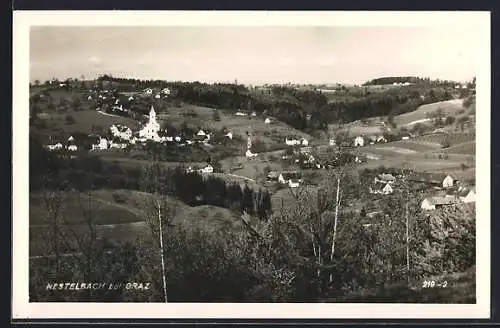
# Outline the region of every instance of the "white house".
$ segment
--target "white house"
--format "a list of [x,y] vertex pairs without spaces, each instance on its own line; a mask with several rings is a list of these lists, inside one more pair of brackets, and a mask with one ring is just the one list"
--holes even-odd
[[144,93],[148,95],[152,95],[153,91],[151,88],[148,88],[144,90]]
[[475,191],[475,187],[468,188],[462,187],[460,188],[459,189],[458,196],[460,200],[464,203],[470,203],[475,202],[476,195]]
[[118,143],[112,142],[109,144],[109,148],[121,149],[125,149],[128,145],[125,143]]
[[50,150],[59,150],[63,148],[63,145],[60,143],[55,143],[57,144],[49,145],[46,147]]
[[246,157],[249,158],[257,157],[259,155],[256,153],[252,153],[250,149],[247,149],[246,153],[245,154]]
[[130,96],[128,99],[129,103],[130,102],[134,100],[134,97]]
[[[97,144],[93,144],[92,146],[92,150],[106,150],[110,146],[108,140],[105,138],[100,137],[99,141]],[[116,148],[118,148],[117,146]]]
[[161,97],[161,95],[160,94],[156,94],[155,97],[156,99],[160,99]]
[[330,138],[329,141],[329,145],[331,146],[335,146],[336,144],[336,142],[334,138]]
[[92,99],[92,96],[89,95],[87,99],[89,101],[93,100]]
[[290,146],[299,145],[301,144],[301,141],[291,136],[287,137],[286,136],[285,143],[285,144]]
[[70,142],[74,141],[74,137],[73,136],[69,136],[71,137],[68,137],[67,141]]
[[394,183],[396,179],[393,175],[384,173],[377,175],[374,180],[375,183],[380,182],[386,184],[390,184]]
[[375,194],[382,194],[386,195],[391,194],[393,193],[393,189],[391,185],[389,183],[385,183],[377,182],[374,187],[370,187],[369,190],[370,193]]
[[364,145],[364,138],[361,136],[359,136],[354,139],[354,146],[357,147],[363,147]]
[[246,114],[242,112],[239,111],[234,114],[237,116],[246,116]]
[[251,115],[253,117],[255,117],[257,115],[256,112],[252,112]]
[[442,187],[443,188],[448,188],[453,187],[456,180],[449,174],[441,173],[429,173],[426,172],[422,173],[415,173],[411,175],[408,179],[408,181],[425,183]]
[[75,145],[70,145],[66,148],[70,151],[77,151],[78,147]]
[[208,165],[199,170],[202,173],[213,173],[214,169],[212,165],[208,164]]
[[271,122],[272,121],[268,118],[266,118],[264,122],[266,124],[270,124]]
[[162,93],[166,95],[170,95],[171,94],[171,90],[168,88],[164,88],[162,91]]
[[296,188],[300,186],[300,182],[299,181],[294,179],[290,179],[288,182],[289,187],[292,188]]
[[289,184],[289,181],[293,179],[294,183],[298,182],[298,183],[302,182],[302,180],[300,174],[297,172],[282,172],[278,177],[278,181],[282,184]]
[[383,136],[378,136],[376,140],[377,143],[386,143],[387,141],[387,139]]
[[303,138],[301,140],[301,145],[304,146],[308,146],[309,142],[307,139]]
[[113,136],[124,140],[129,140],[132,138],[132,134],[133,134],[131,129],[124,125],[116,124],[117,125],[113,125],[110,127],[110,131]]
[[231,131],[228,131],[225,135],[227,138],[232,139],[233,137],[233,135]]

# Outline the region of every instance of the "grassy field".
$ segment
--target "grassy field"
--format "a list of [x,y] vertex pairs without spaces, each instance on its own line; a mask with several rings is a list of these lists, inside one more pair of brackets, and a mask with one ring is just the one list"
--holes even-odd
[[449,147],[447,150],[448,153],[455,154],[475,155],[476,151],[476,143],[474,142],[467,142],[459,144]]
[[[75,247],[76,237],[82,237],[89,234],[88,228],[83,223],[83,209],[91,213],[96,223],[96,237],[108,238],[112,240],[128,241],[133,242],[139,238],[151,238],[150,232],[147,221],[151,214],[149,206],[153,196],[144,192],[124,190],[97,190],[92,193],[92,202],[88,203],[88,197],[83,197],[85,201],[80,205],[76,194],[65,194],[64,205],[61,215],[67,218],[67,222],[61,220],[61,232],[67,236],[69,246],[62,245],[62,251],[72,252],[71,247]],[[230,210],[214,206],[207,205],[191,207],[176,199],[168,198],[167,202],[170,209],[169,213],[174,215],[172,223],[176,225],[181,225],[189,229],[203,229],[207,231],[213,231],[233,229],[240,229],[240,221]],[[30,256],[47,254],[51,246],[47,241],[50,237],[50,230],[46,216],[47,211],[43,204],[42,194],[30,195]]]
[[464,143],[475,142],[475,136],[465,133],[450,133],[446,134],[441,133],[431,134],[417,137],[411,140],[415,142],[420,142],[432,144],[441,145],[442,142],[447,141],[449,142],[450,146],[452,146]]
[[[98,197],[89,197],[83,194],[79,195],[75,193],[67,193],[63,195],[60,213],[60,221],[72,225],[84,224],[87,217],[86,212],[92,212],[92,220],[98,224],[117,224],[141,221],[142,220],[140,211],[118,204],[113,201],[106,200]],[[39,194],[32,194],[30,197],[29,211],[30,209],[30,225],[42,225],[49,224],[50,220],[47,217],[47,210],[43,195]]]
[[438,109],[442,110],[445,117],[449,115],[453,116],[457,116],[460,111],[464,110],[462,104],[464,99],[453,99],[453,100],[438,102],[424,105],[420,106],[417,110],[411,112],[398,115],[394,117],[394,121],[398,126],[409,125],[415,122],[426,119],[428,114],[435,113]]
[[[102,114],[94,110],[76,111],[69,110],[64,113],[51,113],[45,116],[44,115],[44,120],[55,128],[59,128],[68,133],[77,132],[88,133],[92,133],[92,126],[100,127],[105,132],[112,124],[123,124],[134,130],[138,128],[139,124],[137,121],[131,118],[116,116],[111,116]],[[66,116],[73,116],[75,123],[73,124],[66,124]]]
[[182,122],[198,127],[203,127],[215,130],[226,128],[231,130],[233,134],[242,137],[246,142],[247,132],[252,132],[255,138],[259,139],[270,146],[284,145],[285,136],[292,135],[303,137],[309,140],[313,140],[311,136],[305,133],[295,129],[284,123],[271,118],[271,123],[267,125],[264,121],[266,117],[259,117],[237,116],[232,113],[226,112],[222,110],[218,110],[220,120],[214,120],[213,114],[215,109],[206,107],[185,104],[180,107],[169,107],[164,114],[160,114],[159,118],[178,124]]

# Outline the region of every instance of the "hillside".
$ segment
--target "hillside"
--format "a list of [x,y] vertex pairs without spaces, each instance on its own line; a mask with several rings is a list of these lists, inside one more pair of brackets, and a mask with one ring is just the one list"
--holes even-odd
[[402,114],[394,117],[394,122],[399,126],[409,126],[413,125],[417,123],[424,123],[431,120],[428,116],[436,112],[439,110],[443,111],[443,117],[452,116],[456,117],[465,112],[465,108],[463,107],[463,103],[464,99],[454,99],[452,100],[444,101],[423,105],[419,107],[414,111],[407,113]]
[[[96,226],[97,237],[108,238],[112,240],[128,241],[133,242],[138,238],[151,238],[148,222],[148,218],[156,219],[150,215],[155,212],[151,204],[153,195],[144,192],[127,190],[96,190],[91,193],[91,197],[85,194],[67,193],[62,195],[62,206],[58,218],[62,234],[67,236],[68,245],[64,246],[62,250],[71,251],[71,247],[76,247],[75,240],[71,236],[75,233],[81,237],[89,233],[85,222],[89,217]],[[181,225],[189,230],[200,229],[209,232],[239,229],[239,221],[229,210],[215,206],[203,206],[191,207],[176,199],[170,197],[167,200],[169,212],[175,216],[171,222],[175,225]],[[46,254],[51,247],[46,241],[50,233],[49,225],[51,221],[42,194],[30,194],[30,256]]]

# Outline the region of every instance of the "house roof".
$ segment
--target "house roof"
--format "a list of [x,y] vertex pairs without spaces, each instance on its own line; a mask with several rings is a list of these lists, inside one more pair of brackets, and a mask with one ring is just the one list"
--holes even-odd
[[408,177],[408,181],[423,182],[440,184],[444,181],[443,180],[449,175],[445,173],[436,173],[420,172],[418,173],[414,173]]
[[298,172],[282,172],[281,174],[284,179],[287,180],[291,180],[300,179],[301,177],[300,173]]
[[377,176],[380,180],[389,181],[394,181],[395,179],[395,177],[391,174],[382,173]]
[[268,172],[267,176],[270,178],[275,178],[279,177],[279,173],[275,171],[272,171]]

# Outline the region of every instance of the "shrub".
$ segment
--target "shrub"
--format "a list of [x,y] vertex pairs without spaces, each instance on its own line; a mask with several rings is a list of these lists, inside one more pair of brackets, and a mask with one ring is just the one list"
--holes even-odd
[[449,117],[446,117],[445,121],[445,125],[452,125],[455,121],[455,117],[451,116],[447,116]]

